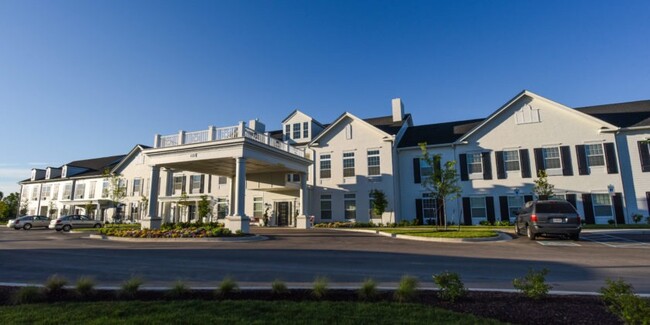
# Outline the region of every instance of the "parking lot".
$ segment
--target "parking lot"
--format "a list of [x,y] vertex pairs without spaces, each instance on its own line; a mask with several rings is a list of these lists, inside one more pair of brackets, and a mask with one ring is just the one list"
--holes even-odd
[[468,243],[441,243],[409,241],[370,234],[344,232],[328,229],[252,228],[254,232],[269,238],[265,241],[241,243],[230,242],[150,243],[124,243],[89,239],[87,233],[66,233],[49,230],[14,230],[1,227],[0,232],[0,268],[2,272],[1,282],[41,283],[49,276],[55,273],[74,279],[82,275],[94,276],[100,284],[117,285],[132,275],[139,275],[146,279],[146,285],[168,285],[179,278],[195,286],[216,285],[217,281],[227,275],[233,276],[244,286],[264,286],[278,277],[295,286],[309,286],[314,277],[320,275],[327,276],[334,284],[355,286],[369,276],[387,286],[394,285],[405,273],[420,278],[424,287],[432,287],[431,275],[443,271],[459,272],[468,288],[512,289],[512,278],[523,276],[530,268],[550,270],[548,278],[555,290],[578,291],[597,291],[607,278],[622,278],[633,284],[639,293],[649,293],[650,256],[648,234],[586,232],[578,242],[553,238],[542,238],[532,241],[525,237],[518,237],[506,242]]

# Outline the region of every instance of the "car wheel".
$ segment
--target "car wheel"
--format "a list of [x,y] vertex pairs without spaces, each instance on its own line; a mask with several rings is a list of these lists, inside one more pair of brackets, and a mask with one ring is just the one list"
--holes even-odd
[[569,237],[570,239],[575,241],[579,241],[579,239],[580,235],[578,234],[571,234]]
[[32,225],[28,223],[24,225],[23,228],[24,230],[28,230],[32,228]]
[[515,222],[514,226],[514,230],[516,235],[521,235],[520,229],[519,228],[516,222]]
[[527,226],[526,229],[526,233],[529,239],[531,240],[535,240],[536,236],[537,236],[532,230],[530,226]]
[[94,228],[100,228],[103,226],[99,223],[98,223],[94,225]]
[[67,225],[63,226],[62,230],[66,232],[69,232],[71,228],[71,227],[70,225]]
[[58,232],[60,232],[62,230],[60,229],[54,229]]

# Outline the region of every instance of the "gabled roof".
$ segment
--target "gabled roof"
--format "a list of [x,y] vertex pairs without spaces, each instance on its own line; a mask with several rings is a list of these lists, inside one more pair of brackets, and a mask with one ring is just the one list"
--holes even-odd
[[[111,156],[88,159],[73,161],[63,165],[80,168],[87,169],[84,171],[79,173],[67,178],[72,178],[94,176],[101,176],[106,168],[111,169],[126,157],[126,155],[114,155],[116,156]],[[20,181],[19,183],[31,182],[31,178]],[[57,176],[49,179],[50,180],[54,180],[61,179],[61,176]],[[43,178],[38,180],[44,180]]]
[[644,100],[640,101],[628,102],[574,108],[579,111],[620,127],[635,127],[650,126],[650,100]]
[[324,128],[326,127],[322,125],[322,124],[315,119],[309,115],[305,114],[305,113],[300,111],[297,109],[296,109],[290,113],[285,119],[283,119],[281,123],[283,124],[288,120],[298,113],[300,113],[311,118],[312,122]]
[[527,90],[524,90],[517,95],[502,106],[456,141],[461,142],[465,140],[483,127],[496,117],[501,114],[506,110],[514,103],[525,96],[546,102],[554,106],[582,117],[603,125],[604,128],[617,129],[616,126],[606,121],[602,120],[590,115],[563,105],[536,94]]
[[126,161],[137,153],[142,151],[143,150],[152,148],[149,146],[144,145],[140,144],[137,144],[130,152],[121,159],[120,159],[119,163],[115,164],[115,166],[111,168],[112,172],[122,167],[122,166]]
[[417,147],[421,142],[425,142],[429,145],[449,144],[454,142],[468,131],[485,119],[473,119],[471,120],[467,120],[432,124],[409,127],[400,141],[398,145],[399,148],[411,147]]
[[402,121],[396,122],[392,122],[392,116],[379,117],[375,118],[366,119],[362,119],[348,112],[345,112],[337,118],[334,122],[326,126],[324,130],[317,135],[310,143],[311,144],[317,142],[322,137],[326,134],[335,126],[340,123],[347,117],[351,119],[359,121],[376,130],[381,134],[385,136],[392,136],[396,134],[404,123],[406,123],[410,117],[410,114],[406,114]]

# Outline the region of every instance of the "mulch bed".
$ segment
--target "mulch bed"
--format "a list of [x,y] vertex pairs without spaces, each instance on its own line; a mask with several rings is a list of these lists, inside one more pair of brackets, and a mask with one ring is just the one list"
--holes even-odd
[[[459,312],[472,314],[515,324],[622,324],[619,318],[608,311],[599,296],[566,295],[552,296],[538,300],[530,299],[521,294],[515,293],[471,291],[465,298],[453,303],[440,300],[434,291],[420,291],[413,303],[419,303]],[[66,291],[47,296],[46,301],[51,302],[74,301],[94,301],[135,300],[149,301],[158,300],[198,299],[205,300],[225,299],[234,300],[252,300],[317,301],[311,294],[311,290],[304,290],[292,289],[289,293],[278,295],[266,290],[246,290],[231,294],[225,297],[217,297],[213,291],[203,290],[193,290],[181,297],[171,297],[164,291],[140,290],[135,297],[118,297],[115,291],[107,290],[96,290],[92,296],[81,298],[71,291]],[[335,301],[359,301],[356,290],[329,290],[324,300]],[[0,304],[6,305],[11,303],[11,296],[20,288],[0,286]],[[380,291],[378,297],[372,301],[394,302],[393,291]]]

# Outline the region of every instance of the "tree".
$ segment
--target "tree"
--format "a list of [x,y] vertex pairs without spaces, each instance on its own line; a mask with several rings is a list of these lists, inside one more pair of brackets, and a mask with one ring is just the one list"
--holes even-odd
[[211,200],[209,200],[207,195],[202,195],[199,202],[198,203],[198,207],[199,223],[203,222],[204,218],[206,218],[211,215],[212,208],[212,204]]
[[19,214],[20,215],[22,216],[27,214],[28,208],[28,204],[29,202],[27,198],[25,198],[21,201],[20,205]]
[[50,218],[54,218],[53,217],[56,211],[55,207],[54,202],[50,201],[48,207],[48,213]]
[[121,175],[117,173],[113,173],[108,169],[104,169],[104,175],[109,181],[109,187],[104,189],[104,196],[107,196],[111,202],[112,207],[115,208],[115,213],[114,218],[117,213],[117,209],[122,200],[126,197],[126,188],[122,182]]
[[96,205],[95,205],[90,202],[89,202],[85,204],[84,207],[86,215],[91,216],[93,215],[95,210],[96,210]]
[[4,198],[4,194],[1,190],[0,193],[0,201]]
[[[439,215],[444,222],[446,230],[448,223],[446,213],[446,202],[450,200],[456,199],[461,196],[462,190],[458,183],[459,179],[458,173],[455,167],[456,161],[453,160],[445,162],[444,168],[439,168],[441,161],[441,154],[429,155],[426,142],[419,144],[422,154],[422,158],[427,165],[432,167],[432,172],[427,175],[422,175],[422,179],[421,184],[437,202],[441,202],[442,206],[438,207]],[[460,226],[460,219],[458,223]]]
[[181,207],[180,211],[179,211],[181,215],[185,214],[188,206],[192,204],[192,203],[188,201],[188,195],[183,191],[179,199],[176,203]]
[[0,219],[4,220],[11,219],[15,219],[17,215],[16,214],[18,210],[20,203],[19,199],[20,195],[18,192],[8,194],[10,195],[3,197],[1,206],[0,211]]
[[143,213],[145,217],[146,217],[148,213],[148,205],[149,201],[147,197],[143,195],[142,195],[140,200],[142,209],[141,212],[141,217]]
[[553,195],[554,185],[548,183],[547,176],[545,170],[538,170],[538,179],[534,180],[535,185],[534,187],[534,191],[541,200],[547,199]]
[[372,212],[374,216],[378,216],[381,217],[385,211],[387,207],[388,203],[386,196],[384,192],[378,189],[375,189],[371,190],[370,195],[372,198]]

